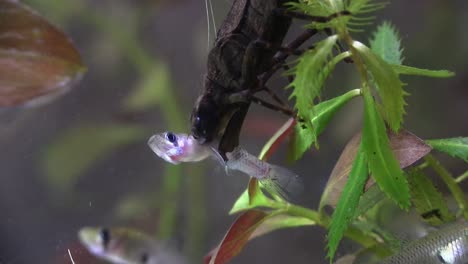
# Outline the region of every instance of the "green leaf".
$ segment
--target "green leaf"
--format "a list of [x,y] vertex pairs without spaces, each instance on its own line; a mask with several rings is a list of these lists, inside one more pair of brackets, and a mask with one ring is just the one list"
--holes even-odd
[[264,222],[260,224],[252,234],[249,240],[266,234],[276,230],[295,227],[307,226],[316,225],[316,222],[308,218],[296,216],[292,216],[283,214],[278,214],[267,218]]
[[430,140],[426,140],[426,141],[430,146],[439,151],[444,152],[448,154],[453,157],[462,159],[463,160],[468,163],[468,137],[459,137],[455,138],[439,139]]
[[295,134],[292,139],[289,151],[290,157],[294,160],[301,158],[305,151],[307,151],[314,142],[316,138],[320,135],[337,111],[354,97],[360,94],[360,89],[356,89],[334,98],[317,104],[314,108],[311,120],[313,129],[311,129],[299,122],[295,125]]
[[412,200],[416,210],[425,221],[432,225],[440,225],[451,221],[455,219],[454,215],[450,212],[443,196],[421,170],[417,169],[411,169],[408,173],[408,180],[411,192]]
[[377,11],[378,10],[383,8],[388,3],[382,2],[378,2],[371,0],[351,0],[353,1],[348,1],[346,8],[348,10],[354,15],[359,14],[363,14]]
[[338,38],[336,34],[318,43],[315,48],[307,51],[299,58],[297,65],[290,70],[287,74],[295,75],[294,81],[287,87],[293,87],[294,89],[290,97],[291,98],[296,97],[295,107],[298,111],[299,116],[307,120],[309,126],[313,126],[310,122],[310,114],[314,99],[319,96],[325,81],[332,69],[333,65],[327,67],[323,67],[327,64],[328,58],[332,53],[333,48]]
[[51,185],[56,190],[61,191],[65,191],[69,190],[81,175],[95,163],[103,159],[120,147],[142,140],[148,135],[144,127],[113,124],[90,124],[71,128],[59,137],[48,146],[41,161],[42,168],[46,176],[47,183]]
[[126,99],[124,102],[125,109],[129,111],[143,111],[155,106],[159,104],[164,97],[164,91],[171,89],[171,81],[169,73],[167,66],[161,63],[156,63],[153,67],[144,77],[141,82],[132,92]]
[[438,78],[446,78],[455,76],[455,73],[447,70],[431,70],[418,68],[409,66],[392,64],[391,66],[397,74],[410,75],[420,76],[424,76]]
[[385,61],[390,64],[401,65],[403,60],[402,55],[402,51],[399,34],[394,26],[388,21],[384,21],[383,24],[378,27],[376,32],[374,33],[373,38],[370,42],[370,45],[373,52],[381,57]]
[[[322,211],[325,205],[329,205],[335,207],[348,178],[349,172],[351,171],[352,165],[360,145],[361,139],[361,133],[357,133],[346,145],[334,167],[330,175],[320,201],[319,210]],[[431,151],[431,147],[424,142],[424,141],[405,129],[400,129],[399,133],[395,134],[388,130],[387,131],[390,147],[399,163],[401,169],[409,166],[417,161],[426,155]],[[366,194],[361,198],[360,207],[362,202],[369,192],[373,190],[374,183],[373,179],[369,179],[366,185]],[[359,215],[366,211],[366,207],[372,207],[374,204],[371,199],[367,205],[363,207],[359,214]]]
[[364,125],[362,138],[363,150],[365,152],[369,162],[369,169],[373,178],[384,192],[402,208],[408,209],[410,205],[410,197],[408,184],[399,165],[399,163],[391,149],[389,143],[384,122],[376,109],[374,100],[370,94],[364,94],[365,111],[364,116]]
[[249,186],[241,195],[234,204],[229,213],[230,214],[235,214],[239,212],[263,206],[266,207],[271,203],[270,199],[266,197],[260,189],[258,182],[255,178],[251,178],[249,182]]
[[368,48],[360,42],[354,41],[353,45],[358,51],[364,60],[367,70],[371,73],[381,100],[383,114],[388,124],[393,131],[398,132],[403,119],[405,101],[404,103],[404,97],[405,93],[402,87],[402,84],[398,76],[391,66],[374,53]]
[[366,154],[363,150],[363,143],[361,146],[353,163],[353,166],[348,179],[332,217],[328,232],[328,258],[333,259],[340,240],[342,239],[344,233],[353,219],[359,202],[359,199],[364,190],[364,186],[368,176],[368,171],[367,167]]

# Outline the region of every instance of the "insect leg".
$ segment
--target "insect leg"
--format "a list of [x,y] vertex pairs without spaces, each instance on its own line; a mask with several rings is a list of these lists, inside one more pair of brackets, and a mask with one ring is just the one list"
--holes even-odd
[[282,113],[286,115],[291,117],[295,117],[296,115],[297,114],[293,111],[287,108],[280,106],[275,105],[268,102],[264,100],[254,96],[252,96],[251,99],[251,101],[265,107]]

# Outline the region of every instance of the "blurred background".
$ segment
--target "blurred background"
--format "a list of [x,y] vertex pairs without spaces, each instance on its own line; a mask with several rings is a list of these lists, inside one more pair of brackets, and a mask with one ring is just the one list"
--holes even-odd
[[[77,240],[77,230],[83,226],[127,226],[141,230],[176,247],[194,263],[201,263],[203,255],[219,243],[235,217],[228,215],[231,206],[247,185],[248,177],[228,176],[215,161],[175,166],[167,164],[148,148],[145,142],[153,133],[167,131],[188,132],[191,108],[201,88],[208,50],[205,5],[204,0],[139,0],[64,1],[44,0],[24,1],[72,38],[88,70],[83,79],[67,94],[48,104],[33,108],[0,109],[0,264],[39,263],[71,263],[67,251],[71,250],[76,263],[105,263],[90,256]],[[447,69],[457,72],[452,79],[404,78],[409,94],[405,127],[423,139],[468,136],[468,33],[468,5],[466,1],[426,0],[422,1],[393,1],[387,8],[376,13],[378,21],[368,29],[370,33],[382,20],[391,20],[400,31],[406,64],[429,69]],[[272,157],[272,163],[288,166],[304,178],[305,190],[299,203],[305,207],[316,208],[327,178],[347,141],[361,128],[361,99],[356,99],[339,112],[320,139],[320,151],[312,150],[294,164],[286,163],[286,145]],[[278,231],[251,241],[233,263],[325,263],[325,231],[317,226]],[[241,145],[255,155],[272,134],[288,119],[284,115],[253,105],[243,126]],[[339,66],[327,84],[324,98],[358,87],[358,81],[353,65]],[[219,26],[230,7],[231,1],[213,1],[215,20]],[[463,163],[440,155],[444,163],[457,176],[467,169]],[[286,99],[285,80],[279,75],[270,81],[276,92]],[[286,39],[291,39],[303,29],[297,21]],[[366,44],[370,35],[362,33],[354,37]],[[345,244],[340,250],[341,255],[349,250]]]

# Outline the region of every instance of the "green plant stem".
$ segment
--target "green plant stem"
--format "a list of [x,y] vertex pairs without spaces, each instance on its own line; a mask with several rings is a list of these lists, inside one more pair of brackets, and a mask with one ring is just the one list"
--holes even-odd
[[460,183],[466,179],[468,178],[468,169],[467,171],[455,179],[456,184],[457,183]]
[[202,253],[204,249],[205,236],[206,232],[207,214],[207,210],[205,205],[206,193],[205,185],[206,184],[203,166],[198,165],[191,166],[189,170],[185,170],[191,172],[187,177],[187,198],[189,202],[188,210],[187,225],[187,255],[192,261],[192,263],[197,263],[203,257]]
[[[325,215],[313,210],[299,206],[293,204],[274,201],[270,204],[271,208],[281,210],[285,213],[294,216],[304,217],[309,219],[313,221],[318,225],[324,228],[328,228],[331,220],[329,216]],[[386,256],[391,254],[392,250],[387,246],[379,242],[373,237],[350,225],[344,235],[344,236],[360,244],[366,248],[373,248],[378,255],[382,256]]]
[[[122,52],[137,70],[141,76],[151,73],[151,70],[158,61],[141,46],[137,37],[121,27],[117,26],[119,22],[102,15],[99,10],[89,8],[83,13],[83,20],[96,27],[99,31],[109,35],[113,42]],[[161,218],[159,222],[158,233],[158,237],[162,239],[171,237],[174,233],[176,222],[176,214],[178,206],[172,201],[176,201],[180,190],[182,167],[166,164],[165,171],[162,177],[162,185],[160,191],[160,197],[172,202],[161,203]],[[173,88],[164,86],[157,89],[163,89],[160,109],[166,121],[167,127],[172,130],[181,131],[185,126],[182,112]]]
[[454,197],[465,219],[468,219],[468,209],[467,205],[468,203],[465,197],[464,193],[452,176],[449,171],[442,166],[439,161],[434,158],[430,153],[424,157],[427,163],[433,168],[445,183]]
[[178,206],[175,205],[179,204],[177,200],[180,189],[180,182],[182,167],[173,165],[166,165],[162,180],[161,192],[158,197],[165,200],[171,202],[164,202],[160,203],[160,212],[158,224],[158,233],[157,235],[158,239],[169,239],[174,233],[176,223],[175,219]]

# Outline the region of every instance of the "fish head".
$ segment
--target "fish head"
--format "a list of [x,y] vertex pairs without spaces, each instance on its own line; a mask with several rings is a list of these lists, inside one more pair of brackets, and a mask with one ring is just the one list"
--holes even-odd
[[179,133],[181,134],[177,134],[172,132],[165,132],[153,135],[148,141],[148,144],[155,154],[163,159],[168,162],[174,164],[178,164],[181,162],[193,162],[202,160],[209,156],[211,149],[207,146],[200,145],[194,137],[190,135]]
[[79,230],[78,235],[80,242],[92,253],[96,255],[101,256],[105,253],[107,248],[110,241],[110,233],[109,229],[105,228],[93,227],[84,227]]

